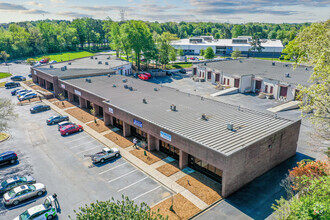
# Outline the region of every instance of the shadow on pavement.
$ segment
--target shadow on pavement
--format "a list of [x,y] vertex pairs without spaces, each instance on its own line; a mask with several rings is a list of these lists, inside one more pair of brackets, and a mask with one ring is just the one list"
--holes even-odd
[[264,219],[271,215],[274,210],[270,208],[274,202],[282,197],[286,198],[286,193],[283,187],[280,186],[281,180],[285,178],[286,174],[288,174],[288,170],[296,166],[298,161],[305,159],[315,159],[300,153],[296,153],[296,155],[290,158],[261,176],[257,178],[226,199],[224,200],[242,212],[254,219]]

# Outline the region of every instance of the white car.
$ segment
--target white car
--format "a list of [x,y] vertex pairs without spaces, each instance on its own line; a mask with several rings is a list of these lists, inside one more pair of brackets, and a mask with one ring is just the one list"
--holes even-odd
[[33,207],[25,211],[14,219],[15,220],[49,220],[54,218],[57,214],[57,208],[55,202],[57,202],[56,194],[52,195],[54,196],[49,196],[45,199],[44,203]]
[[46,188],[44,184],[38,183],[34,183],[36,184],[24,185],[20,186],[13,189],[7,192],[3,195],[3,201],[5,205],[17,205],[21,202],[35,196],[39,196],[43,195],[46,191]]
[[41,63],[40,62],[37,62],[32,66],[35,67],[41,66]]
[[48,63],[51,64],[57,63],[57,61],[53,60]]

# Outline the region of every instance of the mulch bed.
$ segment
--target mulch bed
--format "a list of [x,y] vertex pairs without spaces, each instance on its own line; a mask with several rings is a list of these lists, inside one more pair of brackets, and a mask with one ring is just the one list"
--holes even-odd
[[173,220],[178,220],[187,219],[199,212],[201,210],[183,196],[180,194],[178,194],[173,197],[173,209],[175,212],[171,211],[170,208],[172,204],[172,198],[169,198],[153,207],[150,209],[154,212],[157,212],[159,208],[159,214],[163,215],[164,216],[168,216],[168,219]]
[[91,121],[95,120],[94,119],[94,116],[90,114],[82,109],[77,107],[78,108],[74,108],[66,110],[65,110],[66,112],[84,123]]
[[42,101],[41,100],[38,96],[37,98],[30,99],[30,102],[29,100],[25,100],[20,102],[18,102],[18,105],[24,104],[31,103],[38,101]]
[[76,106],[71,103],[67,101],[60,101],[58,102],[54,102],[52,103],[58,107],[58,108],[63,109],[71,107],[75,107]]
[[123,137],[121,132],[112,132],[103,136],[105,137],[113,142],[119,146],[123,148],[126,148],[131,146],[134,144],[127,138]]
[[35,84],[31,81],[27,81],[23,82],[23,83],[35,90],[39,90],[45,92],[50,92],[50,91],[46,89],[41,87],[41,86]]
[[209,205],[210,205],[218,200],[222,198],[221,195],[221,184],[215,181],[196,171],[196,172],[193,173],[185,176],[178,180],[176,182],[188,190],[195,195],[200,199]]
[[168,177],[178,172],[179,171],[180,171],[178,164],[178,161],[173,161],[175,162],[168,163],[161,166],[156,169],[163,174]]
[[[150,165],[159,161],[165,158],[165,156],[163,157],[159,155],[156,154],[156,152],[151,152],[147,151],[142,148],[137,148],[139,149],[135,149],[130,151],[128,151],[132,154],[143,161],[149,165]],[[144,155],[144,151],[146,151],[147,156]]]
[[105,125],[103,121],[101,120],[97,120],[96,123],[94,121],[87,124],[90,127],[99,133],[100,133],[110,130],[110,127],[106,126]]

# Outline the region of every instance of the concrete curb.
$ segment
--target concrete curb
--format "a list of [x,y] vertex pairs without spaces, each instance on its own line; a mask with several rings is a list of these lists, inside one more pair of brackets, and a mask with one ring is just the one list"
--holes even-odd
[[224,199],[225,198],[221,198],[221,199],[213,203],[203,210],[202,210],[189,218],[187,219],[189,220],[193,220],[197,217],[203,214],[209,210],[213,207],[217,205],[223,201]]
[[[8,136],[4,139],[0,141],[0,143],[1,143],[9,139],[11,136],[9,133]],[[7,133],[6,132],[6,134],[7,134]]]

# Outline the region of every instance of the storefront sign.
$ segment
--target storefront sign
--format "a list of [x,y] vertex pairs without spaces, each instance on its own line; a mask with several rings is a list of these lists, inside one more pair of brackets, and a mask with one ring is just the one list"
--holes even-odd
[[63,84],[61,84],[61,86],[64,90],[65,89],[65,85]]
[[141,128],[142,128],[142,122],[139,121],[135,119],[133,121],[134,124]]
[[114,113],[113,108],[109,107],[108,106],[108,111],[113,114]]
[[162,131],[160,131],[160,136],[165,139],[169,141],[171,141],[171,135],[166,133]]
[[81,96],[81,92],[77,90],[74,90],[74,93],[80,96]]

